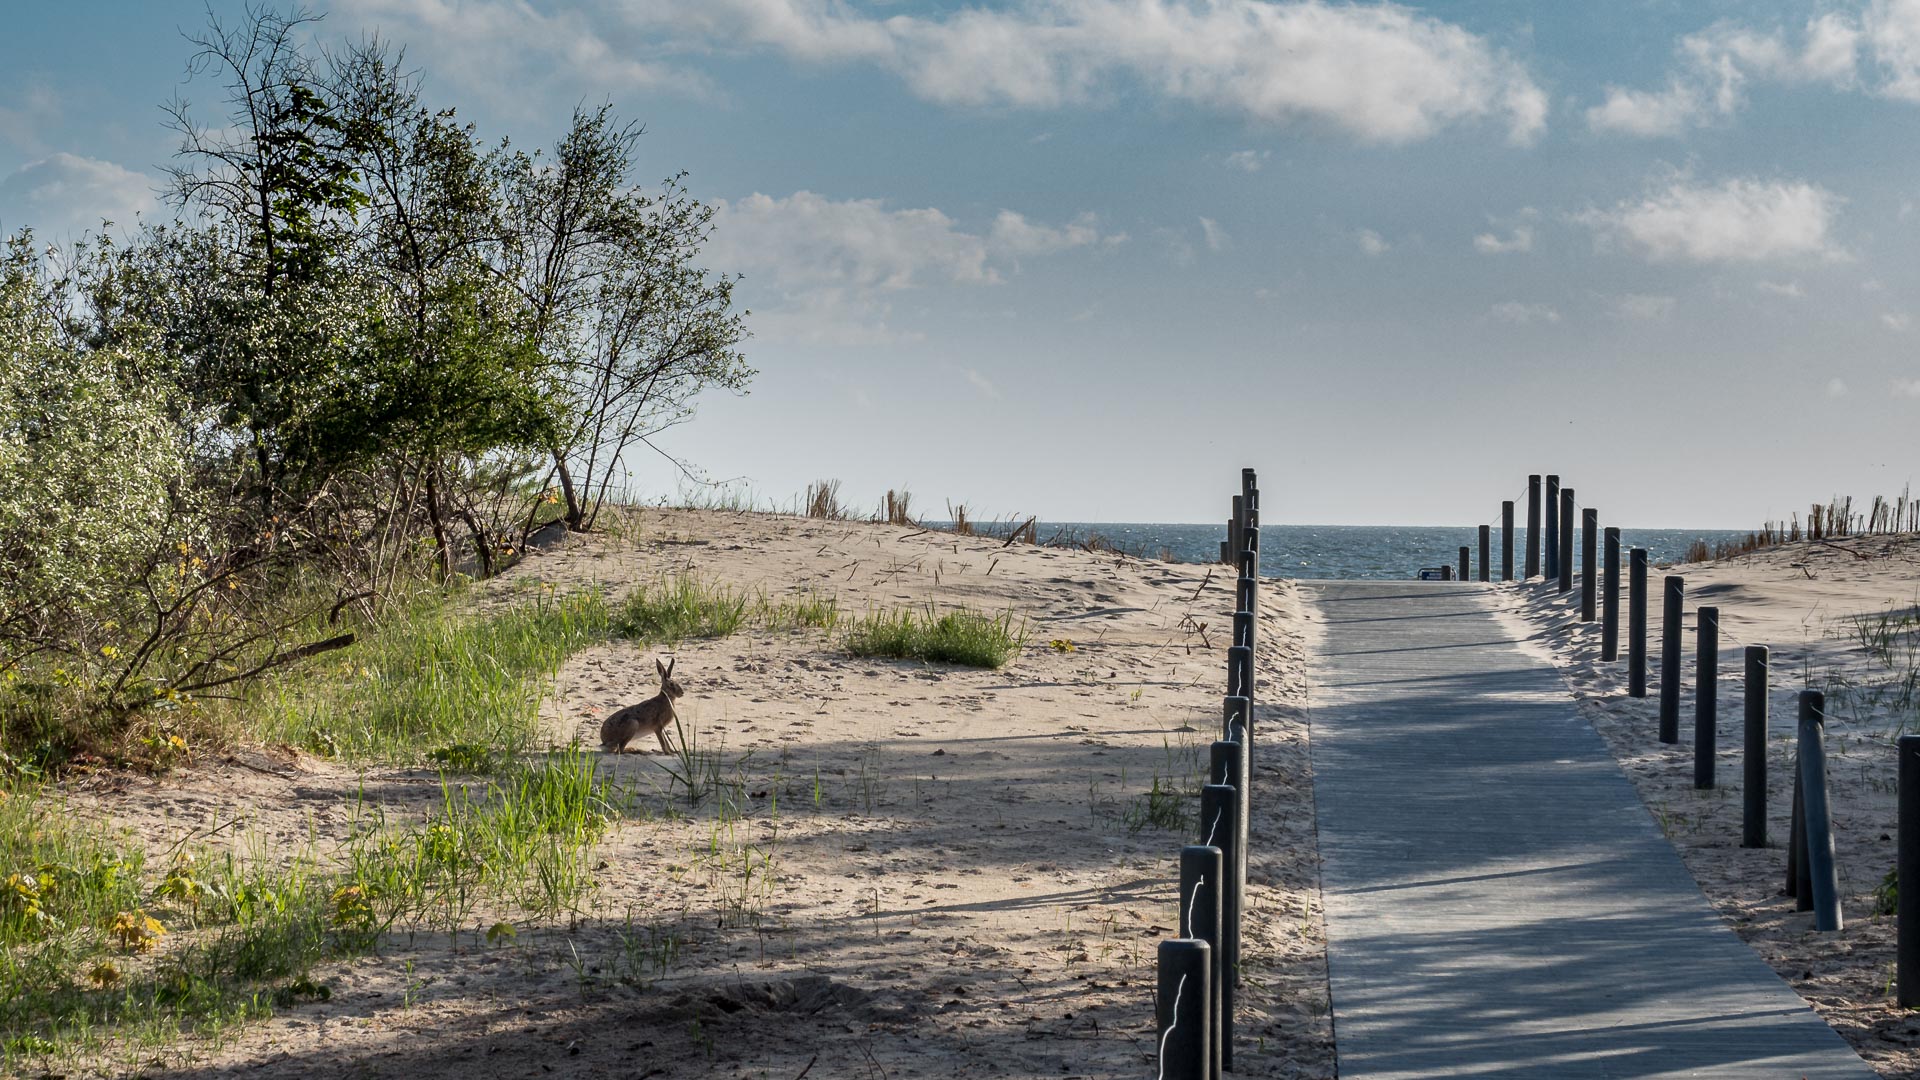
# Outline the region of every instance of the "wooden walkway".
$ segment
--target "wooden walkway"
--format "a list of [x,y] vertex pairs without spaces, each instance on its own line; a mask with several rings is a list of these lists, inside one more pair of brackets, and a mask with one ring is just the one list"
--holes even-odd
[[1374,581],[1304,583],[1327,632],[1313,671],[1312,744],[1338,1070],[1341,1080],[1442,1077],[1581,1078],[1594,1077],[1869,1078],[1874,1075],[1840,1038],[1728,928],[1706,901],[1597,734],[1579,717],[1554,668],[1517,647],[1485,605],[1485,585]]

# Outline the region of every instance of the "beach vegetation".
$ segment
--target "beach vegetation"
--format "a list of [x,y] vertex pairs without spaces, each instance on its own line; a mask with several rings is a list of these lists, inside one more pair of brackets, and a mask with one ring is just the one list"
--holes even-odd
[[941,612],[930,605],[926,607],[906,607],[889,611],[870,611],[852,624],[844,640],[846,649],[856,657],[880,657],[988,668],[1000,668],[1017,656],[1029,636],[1025,619],[1017,619],[1011,611],[996,616],[966,608]]

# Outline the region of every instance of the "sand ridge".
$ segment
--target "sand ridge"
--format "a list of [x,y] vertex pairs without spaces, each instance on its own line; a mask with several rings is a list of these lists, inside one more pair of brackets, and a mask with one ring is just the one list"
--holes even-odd
[[[579,652],[561,669],[541,713],[553,743],[596,743],[599,718],[658,689],[652,657],[674,655],[683,723],[715,765],[716,789],[698,803],[620,823],[602,846],[594,898],[562,926],[523,926],[510,944],[423,935],[323,972],[335,996],[245,1028],[219,1046],[195,1046],[149,1075],[362,1075],[799,1076],[1022,1076],[1140,1076],[1152,1064],[1153,949],[1173,932],[1176,855],[1192,826],[1140,825],[1150,790],[1196,772],[1217,729],[1232,601],[1231,571],[888,526],[716,511],[640,511],[611,538],[572,539],[489,584],[482,605],[597,584],[617,593],[675,572],[767,595],[830,594],[851,614],[908,604],[1013,612],[1031,631],[1021,656],[1001,671],[852,658],[824,630],[745,631],[668,650],[609,643]],[[1303,614],[1290,582],[1267,581],[1262,593],[1256,801],[1239,1076],[1333,1076],[1306,747]],[[367,770],[254,750],[253,761],[96,793],[96,805],[123,819],[164,820],[172,831],[225,816],[246,821],[231,833],[281,840],[345,827],[341,801],[357,790],[396,813],[422,812],[438,794],[437,776],[412,770]],[[602,767],[664,808],[684,796],[673,757],[654,752],[601,757]],[[716,813],[721,799],[737,800],[738,815]]]

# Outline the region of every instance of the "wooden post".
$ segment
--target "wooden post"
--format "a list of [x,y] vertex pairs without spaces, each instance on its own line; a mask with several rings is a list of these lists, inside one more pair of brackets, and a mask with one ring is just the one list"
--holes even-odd
[[1514,544],[1515,504],[1513,500],[1505,500],[1502,504],[1502,581],[1511,582],[1514,577]]
[[1629,696],[1636,698],[1647,697],[1648,550],[1644,548],[1634,548],[1630,550],[1629,597]]
[[1541,492],[1542,476],[1533,473],[1528,480],[1527,543],[1524,579],[1530,579],[1541,572],[1542,523],[1541,512]]
[[1605,579],[1602,608],[1602,661],[1612,662],[1618,659],[1620,587],[1620,529],[1610,526],[1604,530],[1605,564]]
[[1559,515],[1560,534],[1557,552],[1558,582],[1558,592],[1565,593],[1572,591],[1574,563],[1574,521],[1575,499],[1574,489],[1563,487],[1560,491],[1561,503]]
[[1663,645],[1661,682],[1659,690],[1659,740],[1664,743],[1678,744],[1679,693],[1684,592],[1684,577],[1672,575],[1665,578],[1663,617]]
[[1560,476],[1550,474],[1546,478],[1545,501],[1545,520],[1543,538],[1543,576],[1549,580],[1557,579],[1559,572],[1558,545],[1559,536]]
[[1479,556],[1478,577],[1479,582],[1491,582],[1491,525],[1483,524],[1478,527],[1478,552]]
[[1598,521],[1596,508],[1585,508],[1582,514],[1581,582],[1582,586],[1581,622],[1593,622],[1596,617],[1597,587],[1596,568]]
[[1160,1080],[1210,1080],[1212,1057],[1211,1037],[1213,1025],[1210,1006],[1212,971],[1210,946],[1202,940],[1181,938],[1161,941],[1157,955],[1157,989],[1158,1073]]
[[1696,694],[1694,788],[1711,790],[1715,785],[1715,757],[1717,750],[1717,707],[1719,632],[1719,608],[1705,605],[1696,611]]
[[1460,581],[1465,582],[1470,580],[1469,561],[1470,563],[1469,547],[1463,545],[1458,550],[1458,573]]
[[1769,650],[1767,646],[1749,645],[1745,649],[1743,780],[1743,848],[1763,848],[1767,846],[1766,744],[1769,712]]

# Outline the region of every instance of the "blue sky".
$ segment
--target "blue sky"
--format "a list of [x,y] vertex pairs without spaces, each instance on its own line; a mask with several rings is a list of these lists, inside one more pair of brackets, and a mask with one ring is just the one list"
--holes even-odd
[[[1212,521],[1245,463],[1261,467],[1270,521],[1468,523],[1485,518],[1534,471],[1558,471],[1609,519],[1631,526],[1749,527],[1838,493],[1895,493],[1915,475],[1920,440],[1920,1],[1331,4],[1237,0],[1004,0],[966,4],[871,0],[334,0],[318,33],[325,40],[375,30],[407,45],[436,103],[455,106],[487,136],[545,143],[579,102],[608,102],[644,126],[642,174],[688,172],[691,191],[720,208],[711,266],[743,274],[757,378],[746,397],[713,397],[662,445],[717,477],[745,477],[760,497],[781,500],[828,476],[860,503],[904,484],[923,502],[1062,519]],[[60,240],[107,218],[161,214],[158,174],[174,148],[158,106],[176,93],[213,107],[218,89],[182,78],[201,3],[19,4],[0,36],[0,226]],[[638,486],[671,491],[675,479],[662,462],[634,459]]]

